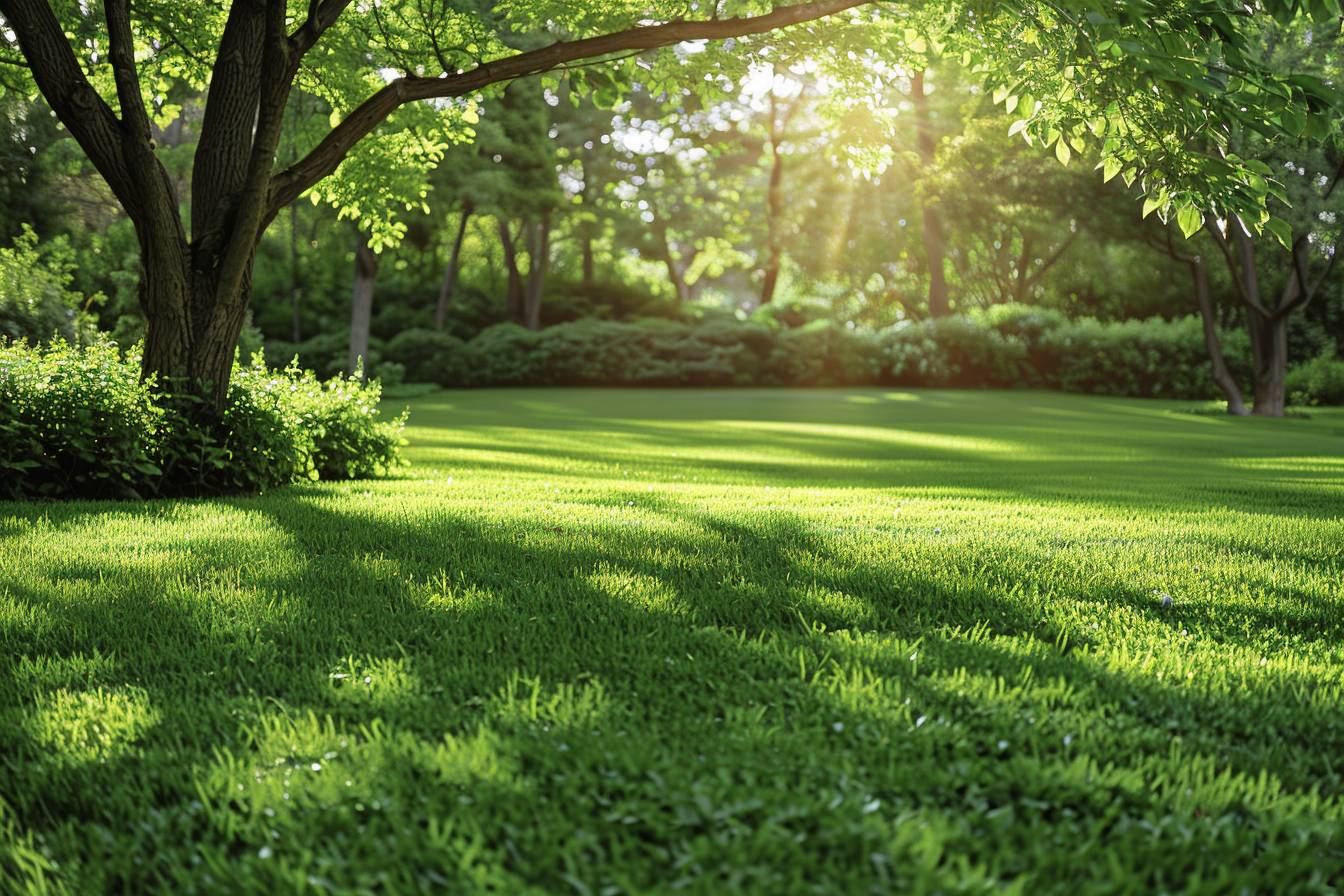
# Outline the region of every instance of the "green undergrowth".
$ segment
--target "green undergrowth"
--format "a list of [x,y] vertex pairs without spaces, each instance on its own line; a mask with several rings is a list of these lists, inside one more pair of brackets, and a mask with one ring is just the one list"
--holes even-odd
[[1184,404],[1029,393],[846,391],[545,391],[437,392],[411,401],[409,468],[392,481],[299,485],[256,498],[130,503],[0,504],[0,892],[501,892],[505,893],[1334,892],[1344,884],[1344,414],[1275,421],[1194,416]]

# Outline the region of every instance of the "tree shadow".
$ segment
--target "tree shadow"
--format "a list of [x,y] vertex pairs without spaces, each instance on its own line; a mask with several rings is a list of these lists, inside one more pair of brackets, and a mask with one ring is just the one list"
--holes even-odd
[[[1227,678],[1180,678],[1181,627],[1236,641],[1213,620],[1140,612],[1152,603],[1112,582],[1078,594],[1147,627],[1150,662],[1122,662],[1099,633],[1011,588],[1022,567],[975,557],[980,574],[950,579],[916,567],[857,563],[842,541],[791,513],[733,517],[658,496],[616,490],[594,501],[618,510],[637,494],[648,539],[610,523],[549,525],[449,507],[414,512],[362,511],[317,488],[207,505],[268,523],[277,544],[263,556],[222,531],[162,564],[69,557],[45,561],[31,583],[0,586],[18,612],[5,618],[0,793],[24,828],[77,852],[61,858],[88,880],[123,889],[169,888],[187,879],[192,845],[217,843],[252,872],[271,822],[261,812],[275,761],[289,771],[291,729],[356,744],[344,770],[362,801],[388,800],[382,815],[347,815],[346,801],[286,776],[299,804],[284,835],[330,863],[331,880],[350,884],[360,859],[390,863],[409,888],[459,873],[464,854],[504,887],[658,889],[683,878],[701,888],[850,890],[922,880],[1099,886],[1119,864],[1149,889],[1226,873],[1227,850],[1258,856],[1239,879],[1283,884],[1308,865],[1337,880],[1344,863],[1328,838],[1339,829],[1343,728],[1334,687],[1293,666]],[[141,693],[154,721],[113,752],[71,762],[33,720],[53,694],[93,688]],[[489,753],[483,766],[447,772],[433,758],[445,743]],[[466,840],[446,847],[432,835],[432,819],[449,819]],[[58,671],[94,655],[107,658],[92,677]],[[157,508],[120,512],[153,526]],[[1153,831],[1185,831],[1178,851]],[[177,829],[180,852],[158,842]]]

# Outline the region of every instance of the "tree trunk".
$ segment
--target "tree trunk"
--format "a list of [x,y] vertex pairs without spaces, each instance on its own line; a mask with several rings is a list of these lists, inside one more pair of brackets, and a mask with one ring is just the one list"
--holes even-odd
[[582,286],[591,287],[595,281],[595,264],[593,238],[590,226],[585,224],[581,240],[582,262]]
[[1274,315],[1265,315],[1248,307],[1247,314],[1252,344],[1255,378],[1253,407],[1252,412],[1256,416],[1283,417],[1286,408],[1287,320]]
[[530,330],[540,330],[540,313],[543,294],[544,281],[549,261],[550,217],[549,212],[543,212],[539,221],[528,227],[528,242],[529,266],[524,309],[524,325]]
[[[942,213],[931,197],[921,195],[923,242],[929,275],[928,308],[931,317],[944,317],[951,312],[946,280],[946,243]],[[915,116],[917,135],[917,146],[922,167],[927,174],[936,160],[936,145],[925,87],[925,72],[920,71],[912,78],[911,93]]]
[[779,120],[777,99],[772,89],[769,99],[769,123],[771,166],[767,191],[767,235],[766,258],[759,301],[761,305],[769,304],[773,299],[779,277],[781,249],[780,218],[783,211],[782,185],[783,177],[783,157],[780,149],[783,127]]
[[378,257],[369,245],[367,238],[361,235],[356,247],[355,260],[355,274],[352,295],[350,338],[347,371],[352,374],[362,370],[362,378],[367,378],[368,370],[361,367],[361,362],[367,365],[370,335],[370,321],[378,267]]
[[523,281],[519,269],[515,242],[507,220],[499,219],[498,228],[507,276],[506,305],[509,319],[514,323],[525,326]]
[[471,208],[467,207],[462,211],[456,235],[450,253],[450,257],[446,267],[437,300],[435,312],[435,330],[443,330],[447,310],[452,300],[458,275],[460,254],[472,212]]
[[1193,256],[1186,261],[1192,272],[1197,302],[1201,317],[1206,350],[1210,359],[1214,381],[1226,398],[1229,415],[1242,416],[1247,414],[1239,386],[1227,366],[1218,331],[1218,324],[1210,293],[1207,271],[1200,256]]

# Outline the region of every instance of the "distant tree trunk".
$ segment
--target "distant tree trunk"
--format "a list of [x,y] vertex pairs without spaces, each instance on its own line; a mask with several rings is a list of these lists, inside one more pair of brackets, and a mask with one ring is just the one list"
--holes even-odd
[[[1344,236],[1340,237],[1328,253],[1328,260],[1313,278],[1308,275],[1311,245],[1308,232],[1300,233],[1292,242],[1288,250],[1289,272],[1276,304],[1266,305],[1262,293],[1256,255],[1256,241],[1241,223],[1235,219],[1228,222],[1226,234],[1214,221],[1206,222],[1205,229],[1222,253],[1245,313],[1252,349],[1255,382],[1252,413],[1258,416],[1282,417],[1286,409],[1286,377],[1288,362],[1287,330],[1291,316],[1306,307],[1329,279],[1344,248]],[[1329,200],[1344,176],[1344,161],[1338,162],[1333,177],[1326,179],[1322,200]]]
[[529,226],[527,231],[529,267],[524,305],[524,325],[531,330],[540,330],[540,314],[543,295],[544,282],[549,262],[550,212],[542,212],[540,219]]
[[590,226],[585,225],[582,235],[581,249],[582,253],[582,286],[591,287],[595,281],[595,272],[594,241]]
[[1286,408],[1287,334],[1287,320],[1274,314],[1265,315],[1254,309],[1247,309],[1247,313],[1255,375],[1253,413],[1258,416],[1282,417]]
[[781,123],[778,109],[779,104],[773,89],[769,97],[769,137],[771,165],[767,191],[767,222],[766,257],[764,266],[760,300],[761,306],[772,302],[776,289],[781,265],[781,218],[783,211],[783,199],[782,190],[784,167],[780,144],[787,119]]
[[367,237],[361,235],[356,245],[355,262],[355,274],[352,298],[350,337],[347,370],[353,374],[358,369],[361,359],[367,363],[370,335],[370,321],[378,267],[378,256],[369,245]]
[[[929,272],[928,304],[930,317],[942,317],[951,313],[945,273],[946,245],[942,213],[935,201],[927,196],[921,196],[924,251]],[[911,80],[911,95],[915,116],[918,152],[924,172],[928,173],[936,160],[936,144],[925,86],[925,71],[919,71]]]
[[523,281],[519,270],[515,240],[507,220],[500,219],[498,227],[507,277],[506,302],[508,317],[514,323],[525,326]]
[[1228,414],[1242,417],[1247,414],[1239,385],[1228,368],[1221,344],[1217,313],[1212,301],[1206,267],[1201,256],[1178,251],[1171,230],[1164,228],[1165,241],[1151,240],[1152,244],[1163,249],[1170,258],[1186,265],[1191,272],[1196,302],[1201,318],[1206,352],[1210,361],[1212,378],[1226,399]]
[[661,254],[667,268],[669,279],[680,302],[689,303],[692,299],[692,290],[686,279],[686,270],[689,264],[678,258],[678,253],[664,225],[658,228],[659,239],[661,244]]
[[1247,414],[1239,386],[1229,370],[1222,350],[1215,310],[1211,298],[1207,270],[1200,256],[1187,256],[1182,258],[1190,268],[1202,322],[1206,350],[1211,363],[1213,380],[1227,400],[1227,412],[1231,415],[1242,416]]
[[453,297],[458,276],[460,254],[472,212],[468,205],[462,211],[454,241],[451,248],[449,260],[444,273],[437,299],[435,313],[435,330],[443,330],[447,310]]

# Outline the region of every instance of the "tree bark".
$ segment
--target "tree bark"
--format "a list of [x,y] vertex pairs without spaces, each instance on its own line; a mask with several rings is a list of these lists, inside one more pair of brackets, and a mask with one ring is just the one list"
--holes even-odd
[[540,314],[543,295],[544,282],[549,262],[550,222],[550,212],[542,212],[539,220],[531,224],[528,229],[528,241],[529,267],[524,308],[524,324],[529,330],[540,330]]
[[781,246],[780,221],[783,211],[782,189],[784,166],[780,145],[782,137],[783,126],[779,119],[777,99],[772,89],[769,99],[769,138],[771,165],[768,183],[766,211],[767,217],[766,259],[763,268],[763,276],[759,303],[764,306],[772,301],[776,290],[780,269],[782,251]]
[[453,297],[458,276],[460,254],[471,215],[473,210],[468,206],[463,209],[454,241],[451,248],[449,260],[445,269],[436,304],[434,321],[436,330],[443,330],[447,310]]
[[1219,337],[1217,319],[1211,297],[1206,267],[1199,256],[1189,256],[1184,259],[1191,270],[1197,302],[1202,320],[1205,345],[1211,364],[1213,380],[1225,397],[1228,415],[1243,416],[1247,413],[1239,386],[1228,368]]
[[507,278],[506,293],[506,306],[509,319],[514,323],[522,326],[526,325],[524,309],[524,288],[517,257],[516,243],[507,220],[501,218],[498,223],[498,228]]
[[1254,370],[1254,397],[1252,413],[1257,416],[1282,417],[1286,409],[1287,329],[1287,319],[1274,314],[1265,315],[1253,309],[1246,309],[1251,339]]
[[[362,370],[362,378],[367,378],[368,372],[366,368],[370,336],[370,323],[378,266],[378,257],[371,248],[366,237],[361,235],[356,245],[355,260],[355,274],[352,295],[350,338],[347,371],[352,374]],[[363,361],[365,368],[360,368]]]
[[[946,279],[946,243],[942,213],[935,201],[927,195],[921,195],[923,245],[929,274],[928,306],[930,317],[945,317],[951,312]],[[925,71],[919,71],[911,80],[911,93],[915,116],[918,152],[921,164],[927,174],[936,161],[936,144],[925,86]]]

